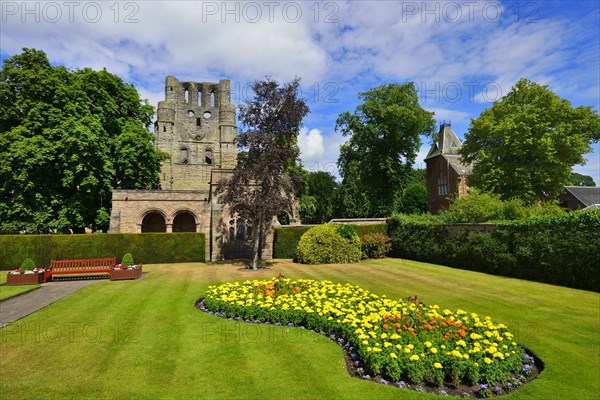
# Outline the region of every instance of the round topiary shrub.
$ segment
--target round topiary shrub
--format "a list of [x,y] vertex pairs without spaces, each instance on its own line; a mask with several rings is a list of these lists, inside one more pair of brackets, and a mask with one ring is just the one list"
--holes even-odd
[[123,257],[121,263],[121,265],[126,266],[130,266],[134,264],[134,262],[133,257],[131,253],[126,253]]
[[361,242],[359,237],[354,228],[348,225],[340,224],[323,224],[312,228],[305,232],[300,239],[297,250],[297,261],[306,264],[321,264],[357,262],[361,260]]
[[27,258],[21,265],[21,272],[23,273],[26,271],[31,271],[35,268],[35,264],[33,260],[31,258]]

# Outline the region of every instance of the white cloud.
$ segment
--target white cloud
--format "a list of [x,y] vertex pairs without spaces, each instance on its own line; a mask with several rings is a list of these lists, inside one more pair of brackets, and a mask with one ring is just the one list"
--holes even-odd
[[311,129],[310,131],[306,128],[302,128],[299,134],[298,141],[301,153],[301,159],[304,165],[310,165],[322,161],[324,153],[323,137],[320,130],[316,129]]

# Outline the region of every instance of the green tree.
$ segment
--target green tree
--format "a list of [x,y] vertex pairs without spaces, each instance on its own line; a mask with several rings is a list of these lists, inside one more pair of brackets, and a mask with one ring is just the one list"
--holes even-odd
[[568,185],[573,186],[589,186],[593,187],[597,185],[596,184],[591,176],[583,175],[578,173],[572,172],[569,179]]
[[[340,147],[340,154],[338,164],[342,178],[342,195],[355,197],[345,199],[348,204],[358,205],[366,201],[367,216],[387,216],[392,214],[412,174],[412,167],[421,144],[419,135],[433,135],[435,127],[434,115],[420,107],[414,83],[405,84],[387,84],[359,94],[362,104],[358,105],[354,113],[345,112],[339,115],[336,124],[336,130],[349,137],[348,141]],[[352,212],[360,210],[356,207]]]
[[406,186],[402,193],[399,204],[396,208],[399,212],[407,214],[420,214],[428,211],[428,195],[426,186],[422,183],[418,182],[412,182]]
[[469,185],[500,195],[502,199],[519,198],[530,203],[556,199],[569,181],[572,166],[586,162],[582,155],[592,150],[589,144],[600,136],[600,116],[590,107],[572,107],[569,101],[561,98],[546,87],[525,79],[520,79],[508,94],[490,108],[482,112],[478,119],[473,119],[460,152],[465,162],[474,163],[473,174],[469,178]]
[[305,100],[298,97],[298,90],[300,82],[299,77],[281,87],[277,81],[269,78],[263,81],[255,81],[253,85],[254,98],[246,100],[240,107],[239,117],[243,127],[237,138],[237,144],[240,149],[245,149],[246,153],[239,155],[237,165],[230,179],[221,181],[217,189],[217,194],[223,203],[235,209],[241,218],[251,222],[252,228],[253,256],[252,269],[256,269],[260,250],[260,244],[264,242],[267,233],[271,231],[273,221],[280,213],[291,209],[295,200],[294,195],[300,182],[296,173],[299,154],[297,139],[304,117],[310,112]]
[[24,48],[22,53],[5,60],[0,73],[0,229],[46,232],[52,228],[82,232],[85,227],[106,230],[109,225],[112,188],[151,189],[158,187],[160,163],[166,156],[154,148],[153,137],[148,131],[154,108],[141,101],[135,88],[109,72],[87,69],[71,71],[59,66],[52,66],[43,51]]
[[328,172],[322,171],[318,171],[316,172],[309,172],[307,176],[307,192],[310,197],[314,198],[314,202],[315,209],[313,215],[307,218],[303,218],[301,222],[311,224],[319,224],[327,222],[333,217],[335,204],[337,197],[337,191],[338,185],[334,176]]

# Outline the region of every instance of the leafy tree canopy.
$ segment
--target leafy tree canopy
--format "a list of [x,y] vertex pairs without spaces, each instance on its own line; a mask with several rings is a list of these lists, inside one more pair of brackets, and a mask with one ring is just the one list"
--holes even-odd
[[589,186],[593,187],[597,185],[596,184],[591,176],[583,175],[578,173],[572,172],[569,179],[568,185],[573,186]]
[[95,71],[88,69],[70,71],[60,66],[52,66],[43,50],[23,49],[23,53],[5,60],[0,75],[0,230],[23,230],[47,232],[50,228],[71,229],[82,232],[85,227],[104,230],[108,228],[113,188],[148,189],[158,188],[160,161],[166,156],[155,149],[152,136],[148,131],[154,108],[141,101],[135,88],[105,70]]
[[335,205],[337,198],[337,194],[338,184],[335,178],[331,173],[324,171],[319,171],[315,172],[308,172],[306,180],[307,194],[315,199],[315,209],[312,215],[302,219],[302,223],[313,224],[318,224],[327,222],[333,218]]
[[366,214],[373,217],[391,215],[403,190],[409,181],[412,173],[412,167],[421,144],[419,135],[433,135],[435,128],[434,114],[420,107],[415,86],[413,82],[405,84],[386,84],[358,95],[363,102],[356,109],[354,113],[345,112],[339,115],[336,124],[336,130],[349,137],[349,141],[341,146],[338,164],[343,181],[342,190],[345,202],[356,205],[356,214]]
[[299,77],[281,87],[277,81],[268,78],[263,81],[255,81],[253,85],[254,98],[246,100],[240,107],[239,117],[243,127],[237,138],[237,146],[246,152],[238,156],[238,163],[230,179],[222,181],[217,189],[221,201],[236,211],[243,218],[251,222],[254,253],[252,268],[256,270],[260,246],[269,231],[274,220],[278,214],[291,210],[294,204],[294,196],[299,180],[297,176],[299,152],[297,139],[303,118],[310,112],[305,100],[298,97]]
[[600,137],[600,116],[590,107],[572,107],[569,101],[561,98],[544,86],[521,78],[508,94],[472,121],[460,152],[465,162],[474,163],[473,175],[469,178],[469,185],[500,195],[502,199],[519,198],[530,203],[555,199],[562,193],[564,185],[568,184],[572,166],[586,162],[582,155],[591,151],[590,143]]

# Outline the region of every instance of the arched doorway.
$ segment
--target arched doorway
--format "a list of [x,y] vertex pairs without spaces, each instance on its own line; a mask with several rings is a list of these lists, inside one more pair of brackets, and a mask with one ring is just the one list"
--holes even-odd
[[166,232],[166,225],[164,217],[160,213],[156,212],[150,212],[143,218],[142,222],[142,226],[141,233],[160,232]]
[[173,220],[173,232],[196,232],[196,222],[194,217],[191,213],[187,212],[182,212],[177,214]]
[[224,260],[229,260],[247,258],[253,258],[252,239],[252,228],[251,224],[240,217],[237,212],[231,213],[231,215],[227,223],[227,230],[228,234],[223,243],[222,251]]

